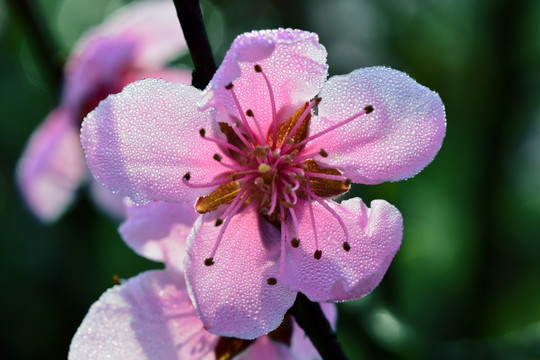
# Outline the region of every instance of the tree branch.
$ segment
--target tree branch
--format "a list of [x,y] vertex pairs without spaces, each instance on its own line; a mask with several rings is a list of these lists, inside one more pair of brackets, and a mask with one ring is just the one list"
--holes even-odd
[[331,327],[321,308],[319,303],[311,302],[305,295],[298,293],[295,303],[291,309],[291,313],[295,318],[297,322],[303,329],[321,356],[325,360],[348,360],[342,349],[338,339]]
[[202,16],[199,0],[173,0],[177,13],[194,65],[194,70],[192,76],[192,85],[199,89],[204,89],[211,79],[215,72],[216,68]]

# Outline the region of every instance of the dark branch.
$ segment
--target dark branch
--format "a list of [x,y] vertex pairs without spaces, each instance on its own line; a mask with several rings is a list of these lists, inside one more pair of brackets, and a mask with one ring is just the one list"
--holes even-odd
[[216,67],[202,17],[199,0],[173,0],[175,5],[178,17],[193,61],[194,67],[192,78],[192,85],[199,89],[205,88],[216,71]]
[[310,301],[305,295],[298,293],[295,303],[291,309],[291,313],[295,318],[297,322],[303,329],[321,356],[325,360],[346,360],[347,358],[343,351],[336,335],[333,331],[319,304]]
[[62,78],[62,63],[57,59],[58,50],[50,33],[39,17],[37,11],[28,4],[28,0],[5,0],[11,11],[22,23],[27,35],[46,69],[48,79],[53,87],[56,94],[59,91]]

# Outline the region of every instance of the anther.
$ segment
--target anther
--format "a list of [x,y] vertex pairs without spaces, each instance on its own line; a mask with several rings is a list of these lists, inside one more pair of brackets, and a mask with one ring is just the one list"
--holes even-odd
[[294,146],[295,142],[293,138],[291,137],[287,137],[286,140],[285,140],[287,144],[292,146],[293,144]]
[[322,100],[322,98],[318,97],[316,97],[312,100],[314,101],[316,105],[320,104],[320,103]]
[[215,221],[215,225],[216,227],[220,226],[223,222],[223,221],[221,218],[217,218]]
[[214,264],[214,261],[212,257],[205,259],[204,263],[206,266],[210,266]]
[[322,254],[322,250],[316,250],[314,253],[314,258],[318,260],[321,258]]
[[327,151],[321,148],[320,153],[319,151],[319,155],[325,158],[329,155],[328,154]]
[[285,208],[294,208],[295,204],[291,202],[287,201],[283,201],[282,203]]
[[222,160],[222,156],[216,153],[216,154],[213,155],[213,159],[219,162]]
[[347,178],[347,179],[344,180],[343,183],[345,186],[350,186],[352,182],[351,180]]
[[205,132],[206,132],[204,128],[201,128],[199,131],[200,136],[204,138],[205,136]]
[[367,114],[371,113],[374,109],[372,105],[369,105],[364,108],[364,110],[366,111],[366,115]]
[[261,159],[261,160],[265,158],[268,153],[269,153],[270,149],[268,146],[265,146],[257,145],[254,150],[254,154],[259,158]]
[[265,207],[263,207],[259,209],[260,214],[263,215],[268,215],[269,209]]
[[230,83],[224,87],[226,88],[224,89],[230,90],[234,87],[233,86],[232,82]]
[[250,109],[249,108],[246,112],[246,115],[249,117],[254,117],[254,114],[252,110]]
[[348,242],[344,241],[346,242],[343,242],[343,249],[348,252],[348,250],[349,252],[351,248]]
[[262,72],[262,69],[260,65],[256,64],[254,67],[255,71],[258,73]]
[[255,185],[259,187],[262,187],[264,185],[264,181],[262,177],[257,177],[255,181]]
[[272,277],[267,279],[267,284],[270,285],[276,285],[277,281],[277,279]]
[[190,172],[186,173],[183,177],[185,180],[189,181],[191,177],[190,173],[188,173]]
[[292,238],[291,242],[291,246],[294,248],[298,248],[300,241],[298,238]]
[[292,190],[292,185],[288,184],[285,187],[285,191],[287,194],[291,194]]

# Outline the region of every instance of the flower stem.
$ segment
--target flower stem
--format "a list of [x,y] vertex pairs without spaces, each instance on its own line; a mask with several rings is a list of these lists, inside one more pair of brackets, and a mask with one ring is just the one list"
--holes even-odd
[[340,360],[346,360],[347,358],[336,335],[333,331],[321,308],[319,303],[311,302],[303,293],[298,293],[295,303],[291,309],[291,313],[295,318],[297,322],[303,329],[323,359]]
[[50,33],[40,17],[37,10],[29,5],[28,0],[5,0],[11,11],[22,23],[23,27],[26,32],[42,62],[46,69],[50,83],[55,93],[59,91],[62,78],[62,64],[58,57],[58,49]]
[[211,79],[216,70],[215,63],[204,24],[200,7],[199,0],[173,0],[177,13],[194,65],[194,70],[192,76],[192,85],[200,90],[204,89]]

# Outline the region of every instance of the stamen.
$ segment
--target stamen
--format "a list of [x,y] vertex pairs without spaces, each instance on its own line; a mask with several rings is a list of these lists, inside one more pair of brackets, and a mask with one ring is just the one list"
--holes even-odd
[[[314,106],[318,104],[319,103],[315,101],[311,101],[304,111],[301,116],[296,123],[289,133],[288,136],[292,141],[286,141],[287,144],[292,146],[293,144],[294,146],[294,138],[293,138],[296,132],[303,122]],[[284,146],[284,150],[287,150],[288,146]]]
[[[209,266],[206,261],[211,262],[210,266],[214,263],[213,259],[215,255],[220,244],[224,234],[231,220],[234,216],[240,209],[245,201],[239,201],[241,196],[239,196],[242,191],[235,197],[235,199],[227,209],[223,215],[224,219],[226,216],[226,218],[219,232],[213,249],[212,248],[211,256],[205,260],[205,265]],[[244,199],[249,197],[254,193],[250,191],[246,196],[241,199]],[[246,191],[246,187],[242,190]]]
[[369,113],[373,111],[373,107],[371,105],[367,105],[363,110],[352,116],[329,127],[328,128],[308,137],[299,143],[298,143],[289,149],[289,152],[294,150],[319,137],[342,126],[343,126],[361,116]]
[[299,246],[300,240],[297,238],[293,238],[291,241],[291,246],[294,248],[298,248]]
[[204,264],[207,266],[210,266],[214,264],[214,261],[212,257],[211,257],[209,258],[208,258],[204,260]]
[[[316,260],[317,258],[317,254],[319,254],[319,259],[322,252],[321,250],[319,253],[318,247],[319,249],[318,242],[318,237],[317,232],[314,215],[311,198],[311,191],[307,190],[306,193],[308,196],[308,204],[312,225],[315,242],[315,248],[317,249],[314,256]],[[308,185],[308,189],[309,187],[309,177],[307,183]]]
[[342,228],[343,231],[345,235],[345,242],[347,242],[348,244],[349,238],[349,234],[347,228],[344,223],[343,221],[337,212],[333,209],[321,198],[312,192],[307,188],[301,185],[301,189],[305,191],[308,196],[308,200],[311,196],[328,211],[338,222]]
[[314,253],[314,258],[318,260],[321,258],[322,254],[322,250],[316,250]]
[[343,176],[339,175],[326,174],[322,173],[306,172],[305,175],[310,177],[321,178],[329,180],[343,181],[344,182],[348,179]]
[[203,128],[202,127],[199,131],[200,136],[204,138],[205,136],[206,130]]
[[324,157],[324,158],[328,157],[328,153],[323,149],[321,147],[320,153],[319,151],[320,156]]
[[268,278],[267,280],[267,284],[270,285],[276,285],[277,281],[276,278],[270,277],[272,278]]
[[183,178],[182,180],[185,185],[192,188],[205,188],[217,186],[230,182],[231,180],[228,178],[221,179],[206,183],[194,183],[190,181],[191,177],[190,173],[186,173]]
[[[203,137],[204,139],[215,143],[221,146],[229,149],[236,152],[242,156],[246,158],[249,158],[248,154],[247,154],[243,151],[237,147],[225,141],[210,137],[204,136]],[[202,132],[204,132],[204,129],[201,129]]]
[[278,278],[282,279],[281,278],[285,265],[286,243],[286,239],[285,222],[283,221],[285,217],[283,205],[282,207],[280,203],[280,215],[283,220],[281,222],[281,245],[280,262],[278,272]]
[[224,221],[220,218],[217,218],[215,222],[215,226],[217,227],[221,225],[223,222]]
[[259,136],[259,142],[264,145],[266,146],[267,144],[265,136],[264,137],[262,129],[259,123],[255,117],[253,112],[250,108],[246,111],[246,115],[249,117],[253,118],[253,120],[257,128],[257,129]]
[[220,155],[216,153],[216,154],[213,155],[213,159],[219,162],[221,161],[223,157]]
[[232,96],[235,104],[239,113],[244,127],[248,133],[248,136],[252,139],[256,139],[248,123],[244,113],[238,99],[231,83],[231,87],[229,88],[226,87],[227,90],[230,90]]
[[349,252],[351,248],[348,242],[346,241],[344,242],[343,243],[343,249],[348,252],[348,250]]
[[277,115],[275,99],[269,79],[263,71],[261,66],[257,64],[257,65],[254,66],[255,70],[257,73],[261,73],[266,83],[269,93],[270,100],[272,111],[272,135],[273,133],[272,149],[276,149],[277,133]]

